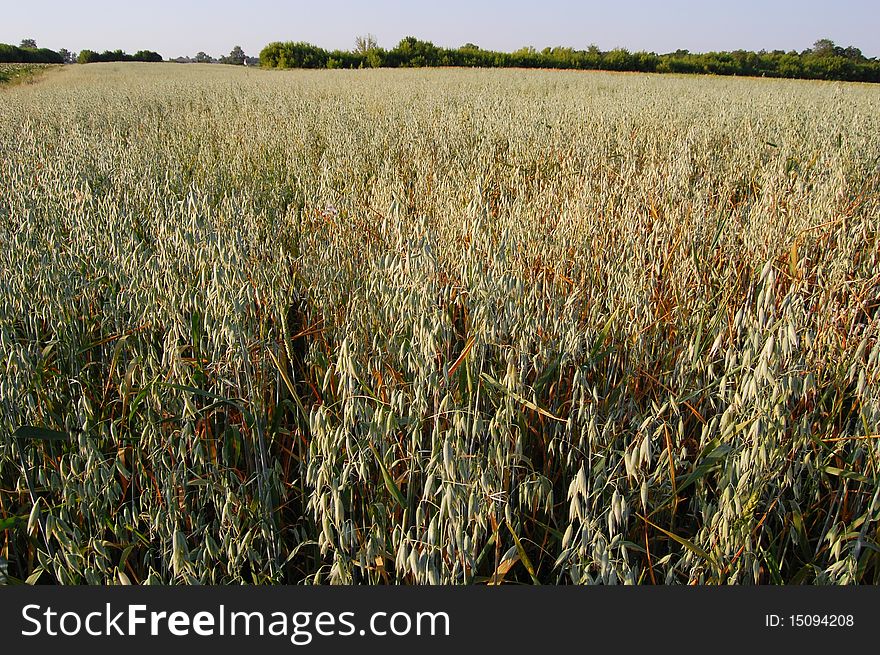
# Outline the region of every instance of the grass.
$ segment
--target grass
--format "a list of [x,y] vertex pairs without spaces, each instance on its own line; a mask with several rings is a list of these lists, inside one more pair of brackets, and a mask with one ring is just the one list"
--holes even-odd
[[49,69],[58,67],[50,64],[18,64],[0,63],[0,86],[34,82]]
[[840,83],[510,70],[271,71],[147,64],[79,66],[0,95],[0,215],[4,284],[0,298],[0,568],[8,581],[76,583],[661,584],[877,584],[880,277],[878,240],[878,88]]

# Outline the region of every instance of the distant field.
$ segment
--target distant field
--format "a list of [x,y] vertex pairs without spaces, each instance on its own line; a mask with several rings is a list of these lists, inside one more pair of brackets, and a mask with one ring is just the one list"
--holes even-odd
[[521,70],[267,71],[237,67],[163,64],[97,64],[66,67],[37,83],[0,90],[0,263],[0,578],[11,582],[172,583],[876,584],[880,579],[880,341],[880,87],[843,83]]

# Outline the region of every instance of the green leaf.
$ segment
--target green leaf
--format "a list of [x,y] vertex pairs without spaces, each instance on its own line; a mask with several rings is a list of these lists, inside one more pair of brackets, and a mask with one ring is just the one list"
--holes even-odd
[[540,582],[537,577],[535,569],[524,548],[519,538],[510,525],[505,522],[510,533],[513,539],[521,560],[523,564],[526,568],[532,580],[535,585],[540,585]]
[[679,493],[697,481],[720,467],[722,462],[732,448],[729,444],[720,444],[717,438],[709,442],[700,455],[692,472],[685,477],[677,487],[678,494]]
[[[710,251],[714,251],[718,244],[721,236],[723,232],[728,220],[734,211],[732,209],[725,217],[718,220],[715,234],[710,247]],[[719,316],[721,315],[719,312]]]
[[125,547],[120,557],[118,567],[120,570],[124,568],[127,561],[132,551],[135,546],[134,544],[130,544]]
[[773,556],[771,553],[765,551],[764,558],[772,584],[777,585],[781,585],[785,583],[781,575],[781,571],[779,563]]
[[210,399],[227,403],[237,407],[240,403],[240,399],[231,399],[191,386],[172,383],[159,382],[158,384],[166,387],[188,392]]
[[636,515],[649,525],[658,530],[684,547],[708,562],[714,565],[714,561],[710,554],[697,546],[690,541],[671,532],[666,530],[650,521],[645,517],[640,515]]
[[10,529],[14,527],[19,523],[26,521],[28,517],[26,516],[10,516],[0,520],[0,531],[4,531]]
[[828,474],[846,479],[850,479],[870,485],[874,484],[874,481],[863,475],[835,467],[827,466],[823,469]]
[[544,388],[549,385],[557,372],[562,361],[562,355],[560,352],[550,363],[544,372],[536,381],[534,385],[534,388],[539,391],[543,391]]
[[603,327],[600,331],[594,343],[593,348],[590,354],[590,359],[593,360],[602,359],[608,351],[607,348],[600,358],[600,350],[607,340],[614,322],[620,312],[620,309],[616,309],[608,319]]
[[480,373],[481,379],[490,386],[499,391],[509,396],[524,406],[541,415],[559,422],[566,423],[566,420],[558,417],[518,394],[508,389],[504,386],[485,373]]
[[27,533],[31,535],[35,535],[39,526],[40,508],[40,498],[37,497],[30,511],[27,523]]
[[801,556],[803,560],[809,562],[812,557],[809,539],[807,531],[805,527],[803,516],[799,506],[796,501],[791,501],[790,506],[790,513],[791,519],[795,532],[795,539],[800,550]]
[[44,572],[42,568],[38,568],[25,580],[25,584],[30,585],[35,585],[43,573]]
[[381,456],[373,444],[369,444],[369,448],[373,452],[382,475],[386,487],[400,506],[404,509],[407,505],[406,500],[387,469]]
[[189,556],[189,552],[185,534],[182,531],[176,530],[173,535],[172,552],[172,568],[175,575],[180,575],[185,571]]

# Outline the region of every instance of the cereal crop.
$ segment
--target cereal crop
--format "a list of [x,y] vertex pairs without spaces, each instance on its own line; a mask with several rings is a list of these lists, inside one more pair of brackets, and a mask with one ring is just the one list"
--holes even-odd
[[64,67],[33,84],[0,88],[0,579],[35,583],[546,584],[876,584],[880,579],[880,240],[880,87],[847,83],[534,70],[380,70],[268,71],[242,67],[122,63]]

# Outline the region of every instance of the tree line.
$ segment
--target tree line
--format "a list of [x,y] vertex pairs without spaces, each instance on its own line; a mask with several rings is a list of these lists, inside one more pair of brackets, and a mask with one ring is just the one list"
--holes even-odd
[[[393,48],[387,50],[379,46],[373,35],[358,36],[353,50],[327,50],[307,42],[272,42],[261,50],[258,61],[261,66],[269,68],[462,67],[506,68],[510,67],[731,75],[871,82],[880,82],[880,59],[866,57],[855,46],[841,47],[829,39],[819,39],[811,48],[801,51],[746,51],[694,53],[684,50],[663,54],[642,51],[632,52],[624,48],[602,51],[594,45],[582,50],[566,47],[545,48],[539,51],[532,47],[525,47],[509,53],[482,49],[471,42],[455,49],[444,48],[411,36],[405,37]],[[38,47],[34,39],[24,39],[19,46],[0,44],[0,62],[57,64],[131,61],[160,62],[164,60],[159,53],[146,49],[130,55],[122,50],[98,52],[86,49],[77,54],[63,49],[56,51]],[[173,61],[238,64],[258,63],[236,45],[228,56],[216,59],[200,51],[194,58],[179,58]]]
[[[0,44],[0,63],[40,63],[55,64],[138,61],[145,62],[162,62],[163,58],[159,53],[148,50],[141,50],[130,55],[121,49],[99,52],[87,49],[78,54],[63,48],[56,52],[46,48],[38,48],[35,39],[23,39],[20,45]],[[204,52],[199,52],[193,57],[179,57],[170,61],[185,63],[218,63],[236,65],[260,65],[257,58],[247,56],[241,47],[236,44],[228,56],[214,58]]]
[[84,64],[102,62],[120,62],[129,61],[152,62],[163,62],[162,56],[154,51],[144,50],[139,51],[133,54],[128,54],[121,50],[107,51],[100,53],[88,49],[80,52],[77,58],[77,63]]
[[45,48],[38,48],[33,40],[25,39],[20,46],[0,43],[0,62],[5,63],[22,63],[61,64],[66,63],[66,52],[55,51]]
[[306,42],[273,42],[264,47],[259,56],[262,67],[272,68],[333,68],[450,66],[455,67],[509,67],[622,71],[665,73],[690,73],[872,82],[880,82],[880,60],[866,57],[854,46],[843,48],[828,39],[820,39],[810,48],[803,51],[745,51],[694,53],[684,50],[663,54],[651,52],[631,52],[624,48],[602,51],[594,45],[583,51],[567,47],[545,48],[539,51],[529,46],[510,53],[486,50],[470,43],[455,49],[444,48],[411,36],[403,39],[391,50],[380,48],[371,34],[357,39],[352,51],[337,50],[329,51]]
[[33,63],[54,64],[108,62],[133,61],[150,62],[160,62],[164,60],[160,54],[149,50],[141,50],[133,54],[129,54],[119,49],[114,51],[106,50],[100,53],[86,49],[81,51],[78,55],[63,48],[57,51],[46,48],[39,48],[35,40],[31,39],[23,39],[19,46],[7,44],[0,44],[0,63]]

